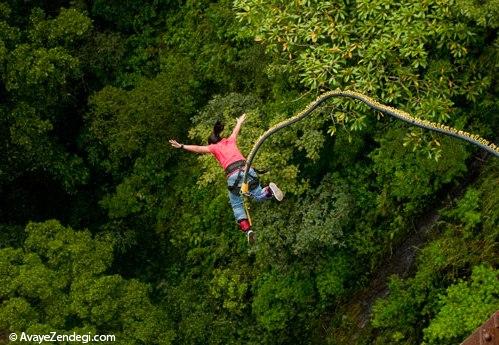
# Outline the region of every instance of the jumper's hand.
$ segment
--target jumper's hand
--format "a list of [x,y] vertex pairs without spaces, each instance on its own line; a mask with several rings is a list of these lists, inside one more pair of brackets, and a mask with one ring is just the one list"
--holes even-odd
[[182,147],[183,146],[176,141],[177,140],[170,139],[169,142],[170,143],[172,147],[177,148],[177,149]]
[[237,122],[238,124],[242,124],[245,121],[246,115],[244,112],[238,119],[237,117]]

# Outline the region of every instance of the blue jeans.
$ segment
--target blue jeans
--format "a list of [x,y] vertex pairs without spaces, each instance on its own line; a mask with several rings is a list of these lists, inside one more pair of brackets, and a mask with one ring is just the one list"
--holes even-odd
[[[237,221],[248,218],[245,211],[243,203],[243,198],[239,193],[235,194],[229,191],[229,197],[230,203],[232,207],[234,215]],[[250,191],[250,195],[254,200],[259,201],[267,200],[273,198],[269,190],[268,192],[268,187],[263,188],[259,185],[251,190]],[[234,173],[227,178],[227,182],[228,186],[233,186],[235,182],[239,175],[242,177],[240,177],[239,188],[242,182],[243,171],[239,171]],[[252,167],[248,172],[248,180],[252,179],[257,177],[256,173]]]

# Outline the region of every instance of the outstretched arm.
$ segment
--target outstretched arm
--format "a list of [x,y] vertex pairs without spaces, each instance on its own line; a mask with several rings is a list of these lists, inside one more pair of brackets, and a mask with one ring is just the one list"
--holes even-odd
[[246,115],[244,112],[237,120],[236,125],[233,130],[233,131],[230,136],[230,138],[232,138],[237,139],[237,137],[240,131],[242,125],[245,120],[246,116]]
[[199,153],[201,154],[210,153],[208,146],[190,145],[186,145],[178,143],[176,140],[171,139],[169,142],[171,146],[175,148],[184,149],[190,152]]

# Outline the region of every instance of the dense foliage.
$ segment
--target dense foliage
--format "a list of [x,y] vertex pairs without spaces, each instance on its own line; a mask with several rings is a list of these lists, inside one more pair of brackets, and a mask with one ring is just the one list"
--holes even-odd
[[[269,0],[39,1],[0,1],[0,345],[10,332],[116,334],[118,344],[457,344],[499,308],[497,246],[499,231],[499,162],[467,144],[381,116],[359,103],[343,99],[330,101],[310,117],[270,138],[261,148],[254,165],[269,169],[262,182],[275,181],[286,193],[285,201],[250,205],[258,241],[250,247],[232,219],[223,172],[211,155],[196,156],[170,147],[168,139],[204,145],[216,118],[225,121],[227,135],[241,112],[249,114],[237,143],[245,154],[266,129],[302,109],[322,91],[338,88],[356,90],[414,115],[476,133],[498,143],[499,4],[495,1],[435,0],[331,0]],[[406,262],[393,253],[413,234],[423,234],[414,265],[407,264],[405,275],[383,276],[382,262]],[[389,295],[367,301],[362,298],[378,279],[389,285]],[[357,305],[367,303],[372,315],[356,315]]]

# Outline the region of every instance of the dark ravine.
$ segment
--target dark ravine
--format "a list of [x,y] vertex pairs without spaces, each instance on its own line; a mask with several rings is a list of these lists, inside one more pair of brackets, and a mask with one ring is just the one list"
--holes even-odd
[[478,179],[488,155],[482,152],[472,157],[472,161],[467,174],[461,179],[461,183],[443,189],[424,215],[415,222],[414,231],[397,243],[394,248],[378,266],[376,272],[372,274],[370,284],[350,297],[347,303],[340,305],[335,308],[334,314],[341,313],[347,321],[349,331],[340,330],[340,334],[336,337],[336,330],[332,324],[333,315],[324,314],[321,321],[323,333],[322,338],[328,338],[335,335],[335,344],[355,345],[362,335],[366,333],[372,314],[372,308],[376,300],[387,296],[389,292],[388,283],[390,277],[396,275],[402,278],[408,277],[414,270],[414,264],[418,252],[429,239],[433,229],[440,217],[440,212],[451,205],[464,194],[469,185],[473,185]]
[[379,266],[379,268],[369,286],[366,290],[361,291],[358,296],[354,296],[353,300],[360,301],[362,311],[358,315],[357,323],[360,328],[364,328],[370,320],[373,304],[379,298],[385,297],[389,292],[387,284],[390,276],[395,275],[404,278],[410,274],[413,268],[417,252],[427,241],[432,229],[439,218],[439,209],[435,209],[428,214],[420,222],[413,233],[406,237],[400,245],[394,250],[392,255],[386,258]]

